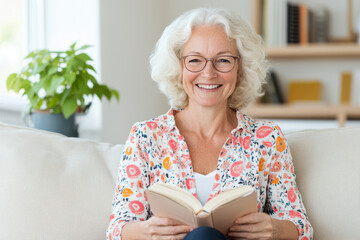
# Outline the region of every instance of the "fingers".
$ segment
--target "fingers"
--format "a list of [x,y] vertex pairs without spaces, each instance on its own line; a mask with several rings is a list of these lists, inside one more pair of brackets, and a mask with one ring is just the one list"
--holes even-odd
[[182,239],[186,236],[188,232],[192,231],[192,227],[184,224],[180,222],[173,219],[167,218],[153,217],[146,221],[146,227],[148,234],[148,238],[151,239],[165,239],[163,240],[172,239]]
[[237,239],[271,239],[273,232],[273,228],[271,218],[269,215],[262,213],[254,213],[247,215],[237,219],[234,223],[234,225],[229,229],[228,236]]

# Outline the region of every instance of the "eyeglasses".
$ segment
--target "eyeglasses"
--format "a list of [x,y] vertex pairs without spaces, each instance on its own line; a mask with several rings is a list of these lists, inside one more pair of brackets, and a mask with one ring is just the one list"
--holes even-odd
[[209,59],[199,55],[186,55],[188,56],[183,56],[181,59],[185,60],[184,61],[185,68],[189,71],[194,73],[202,71],[206,66],[207,62],[210,61],[212,62],[215,69],[220,72],[224,73],[229,72],[234,68],[235,64],[235,63],[239,58],[239,57],[227,55],[222,55]]

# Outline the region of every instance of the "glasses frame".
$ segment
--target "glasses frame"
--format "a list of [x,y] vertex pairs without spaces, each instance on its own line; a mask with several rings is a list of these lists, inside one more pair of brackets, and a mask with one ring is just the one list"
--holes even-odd
[[[196,73],[200,72],[204,70],[209,60],[210,61],[211,61],[215,70],[222,73],[226,73],[232,71],[234,69],[236,61],[240,59],[240,56],[224,55],[220,55],[213,58],[205,58],[206,57],[199,55],[195,55],[195,54],[193,55],[189,55],[183,56],[180,58],[184,61],[184,65],[187,70],[191,72]],[[206,60],[206,62],[202,69],[198,71],[193,71],[188,69],[186,65],[185,60],[188,57],[192,57],[190,56],[195,56],[204,58]],[[215,59],[219,58],[220,57],[232,57],[235,61],[233,66],[230,70],[226,71],[222,71],[218,70],[215,64]]]

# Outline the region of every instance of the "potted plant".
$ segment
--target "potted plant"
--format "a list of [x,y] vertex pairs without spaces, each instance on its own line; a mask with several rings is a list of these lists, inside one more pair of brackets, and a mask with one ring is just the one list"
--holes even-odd
[[[51,51],[46,49],[30,52],[25,58],[25,65],[21,72],[9,75],[7,79],[7,89],[26,96],[29,101],[29,111],[33,124],[35,128],[63,133],[68,136],[78,136],[77,127],[75,123],[75,113],[80,112],[86,112],[91,105],[91,101],[95,96],[101,99],[105,96],[109,101],[114,97],[119,101],[119,95],[118,91],[108,87],[104,84],[100,84],[92,74],[97,72],[91,64],[93,60],[83,51],[91,46],[87,45],[77,48],[74,42],[67,51]],[[64,128],[63,130],[58,128]]]

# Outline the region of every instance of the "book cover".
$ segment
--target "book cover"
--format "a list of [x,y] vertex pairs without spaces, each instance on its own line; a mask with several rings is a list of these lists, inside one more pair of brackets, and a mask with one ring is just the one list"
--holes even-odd
[[179,221],[179,223],[184,223],[194,227],[207,226],[215,228],[224,234],[227,234],[228,228],[232,226],[234,221],[239,217],[252,212],[257,212],[257,197],[255,189],[249,186],[243,186],[239,188],[229,190],[222,193],[213,198],[203,206],[201,204],[199,200],[190,193],[171,184],[159,183],[155,183],[146,190],[146,194],[149,202],[151,210],[155,216],[172,218]]

